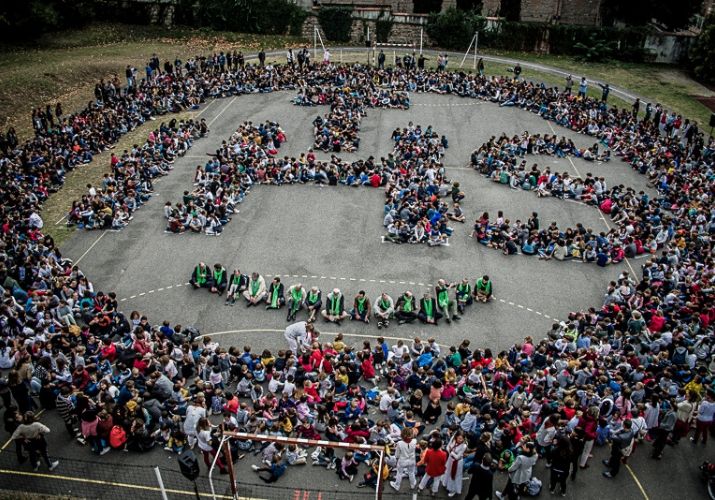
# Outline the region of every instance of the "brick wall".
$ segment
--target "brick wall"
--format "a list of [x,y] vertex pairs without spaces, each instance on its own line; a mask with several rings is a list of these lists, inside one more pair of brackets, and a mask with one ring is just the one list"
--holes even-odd
[[601,0],[562,0],[560,23],[565,24],[588,25],[600,25],[600,19]]
[[[557,13],[557,5],[559,0],[521,0],[521,21],[530,22],[550,22],[555,14]],[[569,1],[578,1],[576,0],[566,0]]]
[[[560,16],[559,23],[563,24],[596,25],[600,24],[600,10],[602,0],[521,0],[521,21],[530,22],[552,22],[554,16]],[[485,8],[500,2],[497,0],[485,0]]]
[[501,0],[484,0],[482,8],[482,15],[491,17],[496,16],[499,12],[501,4]]

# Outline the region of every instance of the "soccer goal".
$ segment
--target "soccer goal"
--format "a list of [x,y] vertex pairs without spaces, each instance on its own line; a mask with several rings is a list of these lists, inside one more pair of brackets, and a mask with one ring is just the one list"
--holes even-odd
[[[377,453],[379,462],[378,471],[381,472],[385,463],[385,454],[386,448],[382,446],[331,441],[325,440],[316,440],[259,434],[255,434],[242,432],[224,431],[222,435],[221,447],[226,454],[229,476],[231,483],[231,490],[235,499],[239,495],[236,480],[230,458],[230,452],[228,444],[228,439],[233,438],[244,441],[249,440],[260,443],[271,442],[287,445],[293,444],[304,447],[316,447],[340,449],[366,452],[368,451]],[[376,481],[375,496],[375,500],[381,500],[384,486],[383,481],[382,474],[378,472]],[[211,484],[212,494],[214,490],[212,480],[213,465],[209,473],[209,480]]]

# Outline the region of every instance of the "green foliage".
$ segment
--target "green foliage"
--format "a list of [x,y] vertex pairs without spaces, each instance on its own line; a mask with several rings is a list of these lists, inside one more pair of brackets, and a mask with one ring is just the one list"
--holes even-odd
[[576,59],[580,61],[589,62],[603,62],[609,60],[614,52],[615,46],[614,42],[609,42],[600,38],[599,39],[595,33],[591,35],[588,43],[575,43],[574,48],[579,51],[579,53]]
[[[285,34],[289,31],[294,32],[297,26],[299,31],[306,16],[305,10],[288,0],[263,0],[259,2],[255,0],[199,0],[199,7],[196,11],[195,16],[198,25],[220,30],[267,34]],[[182,22],[186,22],[186,18],[182,18]]]
[[499,25],[480,34],[480,46],[501,50],[534,52],[543,50],[555,55],[582,56],[586,53],[585,47],[594,46],[593,39],[602,40],[607,47],[596,47],[596,51],[588,57],[597,57],[596,53],[602,48],[612,48],[609,56],[631,62],[641,62],[647,59],[647,52],[642,48],[648,32],[646,28],[629,28],[623,29],[568,25],[555,25],[539,23],[509,22],[504,22]]
[[486,20],[480,16],[473,12],[465,12],[451,7],[442,13],[434,13],[430,14],[426,27],[426,31],[430,38],[435,41],[438,46],[445,49],[466,50],[470,43],[471,39],[477,30],[483,30],[486,24]]
[[711,15],[706,21],[700,34],[691,47],[688,55],[691,70],[695,78],[705,83],[711,84],[715,84],[715,15]]
[[350,35],[353,21],[352,16],[352,7],[321,7],[318,13],[318,20],[327,40],[337,42],[346,42],[350,40]]
[[376,24],[375,29],[377,42],[382,43],[387,43],[394,24],[394,21],[392,17],[381,17],[376,20]]
[[179,0],[177,8],[176,23],[192,26],[197,25],[214,29],[249,33],[274,34],[299,33],[308,14],[305,10],[288,0],[212,0],[198,0],[198,8],[194,8],[195,0]]

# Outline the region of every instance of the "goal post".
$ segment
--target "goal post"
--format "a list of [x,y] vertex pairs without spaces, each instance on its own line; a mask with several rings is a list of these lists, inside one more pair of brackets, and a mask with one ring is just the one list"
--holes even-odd
[[[301,438],[295,438],[283,436],[275,436],[263,434],[257,434],[233,431],[223,431],[221,446],[225,444],[227,449],[229,448],[227,441],[231,437],[242,441],[249,440],[259,442],[271,442],[285,444],[293,444],[301,446],[313,447],[334,448],[357,451],[368,451],[378,453],[378,469],[375,492],[375,500],[382,500],[383,487],[382,470],[385,463],[386,446],[340,442],[324,440],[316,440]],[[229,474],[231,481],[232,490],[234,497],[237,495],[236,482],[233,472],[232,465],[229,469]]]

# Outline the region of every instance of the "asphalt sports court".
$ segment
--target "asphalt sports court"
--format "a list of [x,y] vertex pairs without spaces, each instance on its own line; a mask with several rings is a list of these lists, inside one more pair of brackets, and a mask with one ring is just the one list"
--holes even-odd
[[[156,324],[164,320],[197,327],[225,346],[251,345],[254,351],[284,349],[285,312],[224,305],[224,299],[187,286],[191,270],[201,260],[208,264],[221,263],[230,271],[237,266],[244,273],[259,271],[267,280],[276,275],[288,286],[296,282],[319,286],[325,293],[337,286],[345,293],[347,304],[359,290],[366,290],[372,300],[383,290],[396,297],[407,289],[421,295],[441,278],[453,281],[488,274],[494,283],[494,302],[470,306],[460,322],[433,327],[394,324],[379,333],[376,326],[344,322],[339,329],[354,346],[382,335],[391,340],[434,336],[442,346],[456,345],[467,337],[475,348],[505,349],[528,334],[540,340],[555,321],[564,319],[571,311],[600,306],[608,282],[625,270],[640,276],[638,259],[605,268],[577,262],[539,261],[537,257],[510,256],[482,246],[470,237],[473,221],[486,210],[493,219],[500,209],[508,219],[524,221],[536,210],[544,227],[554,220],[561,229],[581,223],[597,232],[609,230],[608,223],[595,208],[574,202],[541,197],[488,181],[468,166],[470,154],[493,135],[531,133],[566,135],[579,147],[592,146],[594,139],[556,126],[534,114],[481,101],[431,94],[413,94],[410,110],[369,109],[361,124],[359,152],[339,155],[345,160],[385,156],[392,151],[391,131],[412,122],[447,136],[449,145],[444,161],[449,179],[459,183],[466,196],[462,203],[468,222],[456,224],[449,246],[432,248],[425,245],[398,245],[382,242],[384,194],[382,189],[306,185],[255,186],[221,236],[164,233],[163,203],[180,201],[184,191],[193,189],[193,173],[243,121],[277,121],[289,137],[278,155],[297,156],[313,145],[312,120],[327,108],[293,106],[291,92],[276,92],[210,101],[197,115],[209,122],[210,136],[197,141],[186,156],[177,160],[170,175],[155,182],[155,197],[136,213],[131,224],[119,232],[78,231],[63,247],[63,254],[75,260],[99,290],[116,291],[122,312],[140,311]],[[155,478],[146,471],[151,464],[176,472],[176,457],[160,450],[144,455],[112,453],[97,460],[85,448],[67,442],[60,418],[52,411],[42,419],[53,431],[48,441],[52,452],[64,457],[115,465],[104,487],[91,482],[92,468],[61,466],[52,474],[11,471],[8,453],[3,453],[2,480],[19,487],[39,477],[46,493],[84,492],[84,496],[160,498]],[[668,460],[666,466],[639,453],[616,481],[603,481],[598,467],[608,450],[596,449],[593,465],[570,484],[567,498],[699,498],[704,490],[692,465],[705,458],[704,449],[684,443],[668,453],[682,454],[683,461]],[[334,498],[339,490],[359,499],[364,491],[340,481],[332,471],[306,465],[303,473],[291,468],[274,489],[254,487],[248,497],[317,499],[315,488],[324,491],[319,500]],[[642,177],[617,159],[604,164],[542,156],[527,156],[527,161],[583,177],[589,172],[605,178],[609,186],[620,184],[649,192]],[[249,466],[258,461],[251,456],[237,463],[238,483],[259,483]],[[193,495],[192,485],[181,478],[169,478],[172,499]],[[318,329],[329,339],[338,327],[318,322]],[[536,475],[546,481],[549,473],[538,463]],[[507,479],[499,474],[494,485],[500,489]],[[133,474],[131,467],[141,465],[145,472]],[[680,478],[676,481],[663,481],[664,477]]]

